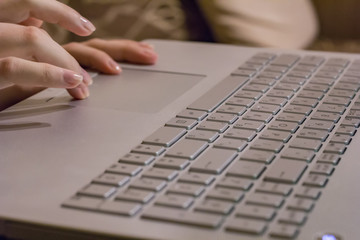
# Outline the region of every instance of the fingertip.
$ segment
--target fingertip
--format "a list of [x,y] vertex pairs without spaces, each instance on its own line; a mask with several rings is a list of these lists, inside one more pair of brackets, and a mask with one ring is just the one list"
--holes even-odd
[[93,80],[89,74],[83,69],[81,69],[83,78],[84,79],[84,83],[88,86],[93,84]]
[[63,75],[63,79],[65,83],[66,83],[68,88],[74,88],[78,86],[83,80],[84,79],[82,75],[76,73],[68,70],[64,70]]
[[150,49],[147,48],[142,51],[143,58],[142,59],[144,64],[152,64],[156,63],[156,62],[158,58],[158,56],[156,52],[155,52],[151,49]]
[[86,99],[90,95],[88,87],[83,83],[82,83],[75,88],[69,89],[68,90],[69,94],[75,99],[80,100]]
[[96,29],[96,28],[90,21],[85,18],[81,16],[80,15],[80,20],[83,28],[88,32],[88,36],[89,35],[95,31]]
[[111,60],[109,60],[107,65],[108,65],[110,72],[110,73],[114,74],[118,74],[122,72],[122,70],[120,66],[115,61]]

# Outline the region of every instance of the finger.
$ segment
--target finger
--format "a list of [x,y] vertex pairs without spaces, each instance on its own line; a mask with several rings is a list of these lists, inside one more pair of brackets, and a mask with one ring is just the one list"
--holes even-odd
[[87,97],[89,92],[84,90],[92,81],[91,77],[87,74],[83,74],[83,70],[75,59],[64,49],[54,41],[51,38],[45,31],[35,27],[28,27],[12,24],[0,23],[0,59],[8,56],[12,56],[38,62],[47,63],[62,68],[70,70],[78,74],[83,76],[83,82],[78,86],[79,90],[70,89],[69,91],[70,95],[77,99],[83,99]]
[[43,21],[35,18],[29,17],[31,18],[29,18],[26,20],[20,23],[22,25],[26,26],[30,26],[41,27],[43,23]]
[[83,76],[76,73],[72,71],[44,63],[39,63],[18,58],[14,57],[8,57],[0,59],[0,82],[10,82],[19,85],[25,86],[42,87],[65,88],[74,88],[80,85],[83,80]]
[[74,42],[74,43],[67,44],[62,46],[81,64],[81,65],[104,73],[111,74],[117,74],[121,72],[121,68],[108,54],[103,51],[97,49],[83,44]]
[[158,57],[151,45],[146,44],[142,44],[131,40],[111,40],[93,39],[88,41],[84,42],[85,45],[104,51],[117,61],[126,61],[134,63],[143,64],[154,64]]
[[27,2],[29,3],[29,7],[30,13],[29,17],[33,17],[50,23],[57,24],[70,31],[81,36],[87,36],[94,32],[96,28],[90,21],[80,15],[78,12],[66,5],[54,0],[32,0]]

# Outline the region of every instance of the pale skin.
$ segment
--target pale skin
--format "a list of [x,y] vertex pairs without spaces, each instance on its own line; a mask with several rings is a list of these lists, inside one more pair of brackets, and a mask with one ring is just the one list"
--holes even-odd
[[89,91],[88,87],[93,81],[89,75],[81,67],[88,67],[109,74],[118,74],[122,71],[116,61],[125,61],[143,64],[154,64],[157,59],[157,55],[149,44],[126,40],[110,40],[94,39],[80,43],[70,43],[60,47],[45,31],[39,28],[44,21],[56,24],[80,36],[88,36],[96,29],[91,23],[74,10],[69,7],[54,0],[0,0],[0,82],[16,84],[7,90],[11,92],[23,91],[33,92],[46,87],[66,88],[71,96],[77,99],[83,99],[89,96]]

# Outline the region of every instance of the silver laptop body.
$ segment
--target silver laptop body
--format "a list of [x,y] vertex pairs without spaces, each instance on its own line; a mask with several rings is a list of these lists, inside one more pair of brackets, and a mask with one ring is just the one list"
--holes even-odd
[[18,239],[298,239],[304,240],[321,239],[359,239],[360,190],[357,184],[360,170],[359,152],[360,138],[356,133],[360,118],[359,98],[360,78],[360,55],[275,49],[252,48],[212,44],[154,40],[149,40],[159,54],[159,62],[153,66],[123,65],[123,73],[119,76],[94,74],[94,84],[90,87],[91,97],[82,101],[73,101],[63,89],[48,89],[0,113],[0,236]]

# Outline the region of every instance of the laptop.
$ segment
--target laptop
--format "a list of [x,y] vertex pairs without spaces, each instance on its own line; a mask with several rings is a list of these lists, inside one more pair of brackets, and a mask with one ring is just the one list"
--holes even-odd
[[0,236],[5,239],[231,239],[255,240],[264,239],[341,240],[358,239],[360,216],[360,191],[357,185],[360,169],[359,153],[360,137],[356,134],[360,121],[360,55],[283,49],[253,48],[227,45],[159,40],[148,40],[159,54],[159,61],[153,66],[122,64],[123,74],[115,76],[92,73],[95,82],[90,88],[91,95],[87,100],[75,101],[62,89],[47,89],[5,110],[0,113]]

